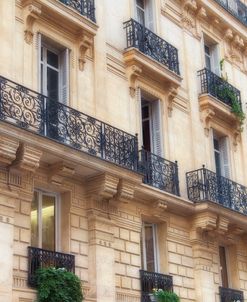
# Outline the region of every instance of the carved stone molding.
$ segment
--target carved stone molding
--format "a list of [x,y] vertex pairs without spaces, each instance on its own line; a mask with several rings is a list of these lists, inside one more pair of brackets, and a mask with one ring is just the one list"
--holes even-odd
[[172,116],[172,112],[173,108],[174,100],[178,93],[178,87],[170,85],[170,88],[168,90],[168,103],[167,101],[168,116],[170,117]]
[[59,162],[52,165],[49,170],[50,171],[49,176],[50,182],[56,185],[60,186],[63,184],[64,180],[64,178],[73,176],[75,172],[75,167],[63,162]]
[[34,1],[23,1],[24,9],[23,13],[24,19],[24,40],[25,40],[27,44],[31,44],[33,41],[33,36],[34,34],[33,29],[33,25],[35,21],[35,20],[39,18],[41,14],[41,5]]
[[86,61],[86,59],[85,59],[87,51],[92,47],[93,43],[93,35],[88,34],[86,31],[81,31],[78,38],[79,42],[79,57],[78,62],[79,66],[79,70],[82,71],[84,70],[84,66]]
[[0,165],[3,166],[7,166],[11,164],[15,159],[16,157],[16,153],[19,146],[19,142],[18,141],[1,135],[0,138]]
[[116,177],[112,175],[105,173],[103,173],[89,178],[86,182],[87,190],[87,195],[92,197],[93,196],[97,199],[112,199],[117,193],[118,186],[119,182],[119,178]]
[[243,38],[241,38],[238,34],[234,34],[232,30],[229,28],[225,31],[224,38],[225,54],[225,58],[237,66],[243,71],[244,71],[245,67],[244,61],[245,57],[245,44]]
[[133,65],[128,68],[127,70],[127,74],[129,81],[129,88],[130,96],[134,98],[136,93],[136,81],[141,74],[142,73],[142,69],[138,66],[137,65]]
[[210,132],[210,122],[213,118],[215,115],[215,111],[211,109],[207,109],[202,111],[201,112],[201,120],[204,126],[204,131],[206,136],[208,137]]
[[42,152],[33,147],[23,144],[21,144],[18,149],[15,161],[12,164],[10,168],[12,170],[17,170],[21,172],[35,172],[35,171],[39,166],[40,161],[42,154]]
[[190,30],[196,29],[196,22],[195,18],[196,16],[197,4],[195,0],[183,0],[182,3],[182,16],[181,20],[184,27]]

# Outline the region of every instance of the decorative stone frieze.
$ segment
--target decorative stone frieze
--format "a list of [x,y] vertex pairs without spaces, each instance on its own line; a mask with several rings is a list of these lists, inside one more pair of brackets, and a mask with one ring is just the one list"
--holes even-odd
[[31,146],[25,145],[27,144],[21,144],[18,149],[15,161],[13,162],[11,166],[11,170],[17,170],[21,172],[35,172],[35,171],[39,166],[40,161],[42,154],[42,152]]

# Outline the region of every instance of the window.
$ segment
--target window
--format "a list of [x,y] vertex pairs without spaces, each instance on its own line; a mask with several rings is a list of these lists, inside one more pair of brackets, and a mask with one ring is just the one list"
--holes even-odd
[[228,138],[224,136],[223,137],[214,132],[213,137],[214,152],[215,166],[215,170],[217,174],[225,177],[230,178],[230,172],[228,144]]
[[48,250],[55,251],[57,247],[57,243],[58,235],[57,237],[58,227],[57,228],[58,220],[58,199],[56,194],[49,193],[45,193],[40,191],[35,191],[31,206],[31,246],[41,248]]
[[229,287],[227,265],[227,261],[226,248],[224,246],[220,246],[219,249],[220,267],[220,271],[221,277],[222,287],[227,288]]
[[39,34],[38,38],[39,50],[39,69],[40,89],[41,93],[47,96],[53,100],[62,102],[63,103],[68,103],[69,91],[69,50],[44,37]]
[[220,64],[219,53],[219,49],[218,44],[213,41],[209,38],[208,37],[204,37],[204,53],[205,63],[205,67],[214,73],[218,75],[220,75],[220,69],[219,62]]
[[151,152],[157,154],[155,155],[163,156],[163,144],[162,135],[161,108],[161,104],[160,100],[148,100],[148,98],[142,96],[141,101],[141,111],[142,127],[141,131],[142,137],[142,142],[144,149]]
[[154,31],[154,24],[153,5],[153,0],[136,0],[136,15],[137,21],[143,25],[144,26],[153,31]]
[[143,225],[142,232],[142,268],[150,272],[158,272],[158,260],[157,253],[158,249],[157,242],[157,225],[153,224],[144,223]]

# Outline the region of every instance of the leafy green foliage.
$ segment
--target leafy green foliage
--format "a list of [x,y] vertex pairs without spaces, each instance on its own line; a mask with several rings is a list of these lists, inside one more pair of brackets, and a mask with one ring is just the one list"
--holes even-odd
[[80,279],[74,274],[70,272],[63,268],[44,268],[37,270],[36,277],[37,275],[37,289],[38,293],[37,294],[38,302],[80,302],[83,300],[83,296],[82,291]]
[[219,98],[230,101],[231,107],[231,111],[234,113],[238,120],[240,125],[240,131],[244,130],[242,128],[246,117],[243,111],[235,93],[229,88],[227,86],[223,87],[222,86],[220,87],[216,87],[216,93]]
[[157,300],[159,302],[179,302],[180,300],[178,296],[174,293],[170,291],[165,291],[161,289],[155,289],[153,295],[154,293],[154,296]]

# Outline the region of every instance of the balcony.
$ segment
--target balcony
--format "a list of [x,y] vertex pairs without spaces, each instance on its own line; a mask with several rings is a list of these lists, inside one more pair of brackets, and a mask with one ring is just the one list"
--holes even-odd
[[136,70],[135,75],[139,72],[145,76],[145,78],[150,78],[158,83],[163,88],[163,84],[170,84],[177,88],[180,84],[182,80],[180,76],[178,54],[178,50],[167,42],[145,27],[133,19],[131,19],[123,24],[126,32],[126,36],[127,46],[124,52],[124,58],[126,65],[131,71]]
[[91,21],[96,22],[95,13],[95,7],[94,0],[59,0],[59,1],[73,9],[77,11],[77,12],[91,20]]
[[207,169],[203,165],[203,168],[193,171],[186,173],[187,184],[188,198],[193,201],[196,202],[210,201],[216,203],[225,207],[243,214],[247,215],[247,189],[246,187],[231,180],[222,176],[217,175],[217,174]]
[[151,302],[149,294],[150,295],[151,294],[154,288],[163,289],[163,290],[172,291],[173,289],[173,280],[172,276],[153,272],[143,271],[145,270],[140,270],[141,291],[141,302]]
[[239,122],[237,117],[232,111],[233,106],[237,106],[241,109],[242,108],[241,101],[241,95],[239,90],[220,77],[206,68],[198,71],[198,76],[200,83],[200,88],[199,103],[201,112],[206,111],[211,111],[215,119],[222,121],[233,128],[238,126]]
[[127,169],[137,171],[138,153],[136,137],[121,130],[94,118],[61,103],[52,100],[43,95],[36,92],[3,77],[0,77],[0,120],[15,125],[16,127],[24,129],[57,142],[68,146],[79,151],[85,152],[91,155],[113,163]]
[[231,14],[246,26],[247,26],[247,7],[244,3],[239,0],[215,0],[216,2]]
[[29,286],[34,287],[36,286],[36,278],[35,274],[37,269],[42,268],[50,267],[61,268],[65,268],[66,270],[74,273],[75,269],[75,259],[74,255],[67,254],[51,251],[45,250],[38,248],[32,247],[28,247],[28,282]]
[[238,290],[227,288],[219,287],[220,297],[220,302],[244,302],[244,299],[243,292]]
[[175,195],[179,196],[179,188],[178,171],[178,167],[177,162],[172,162],[154,154],[143,149],[139,153],[139,171],[144,174],[143,182],[146,184]]

